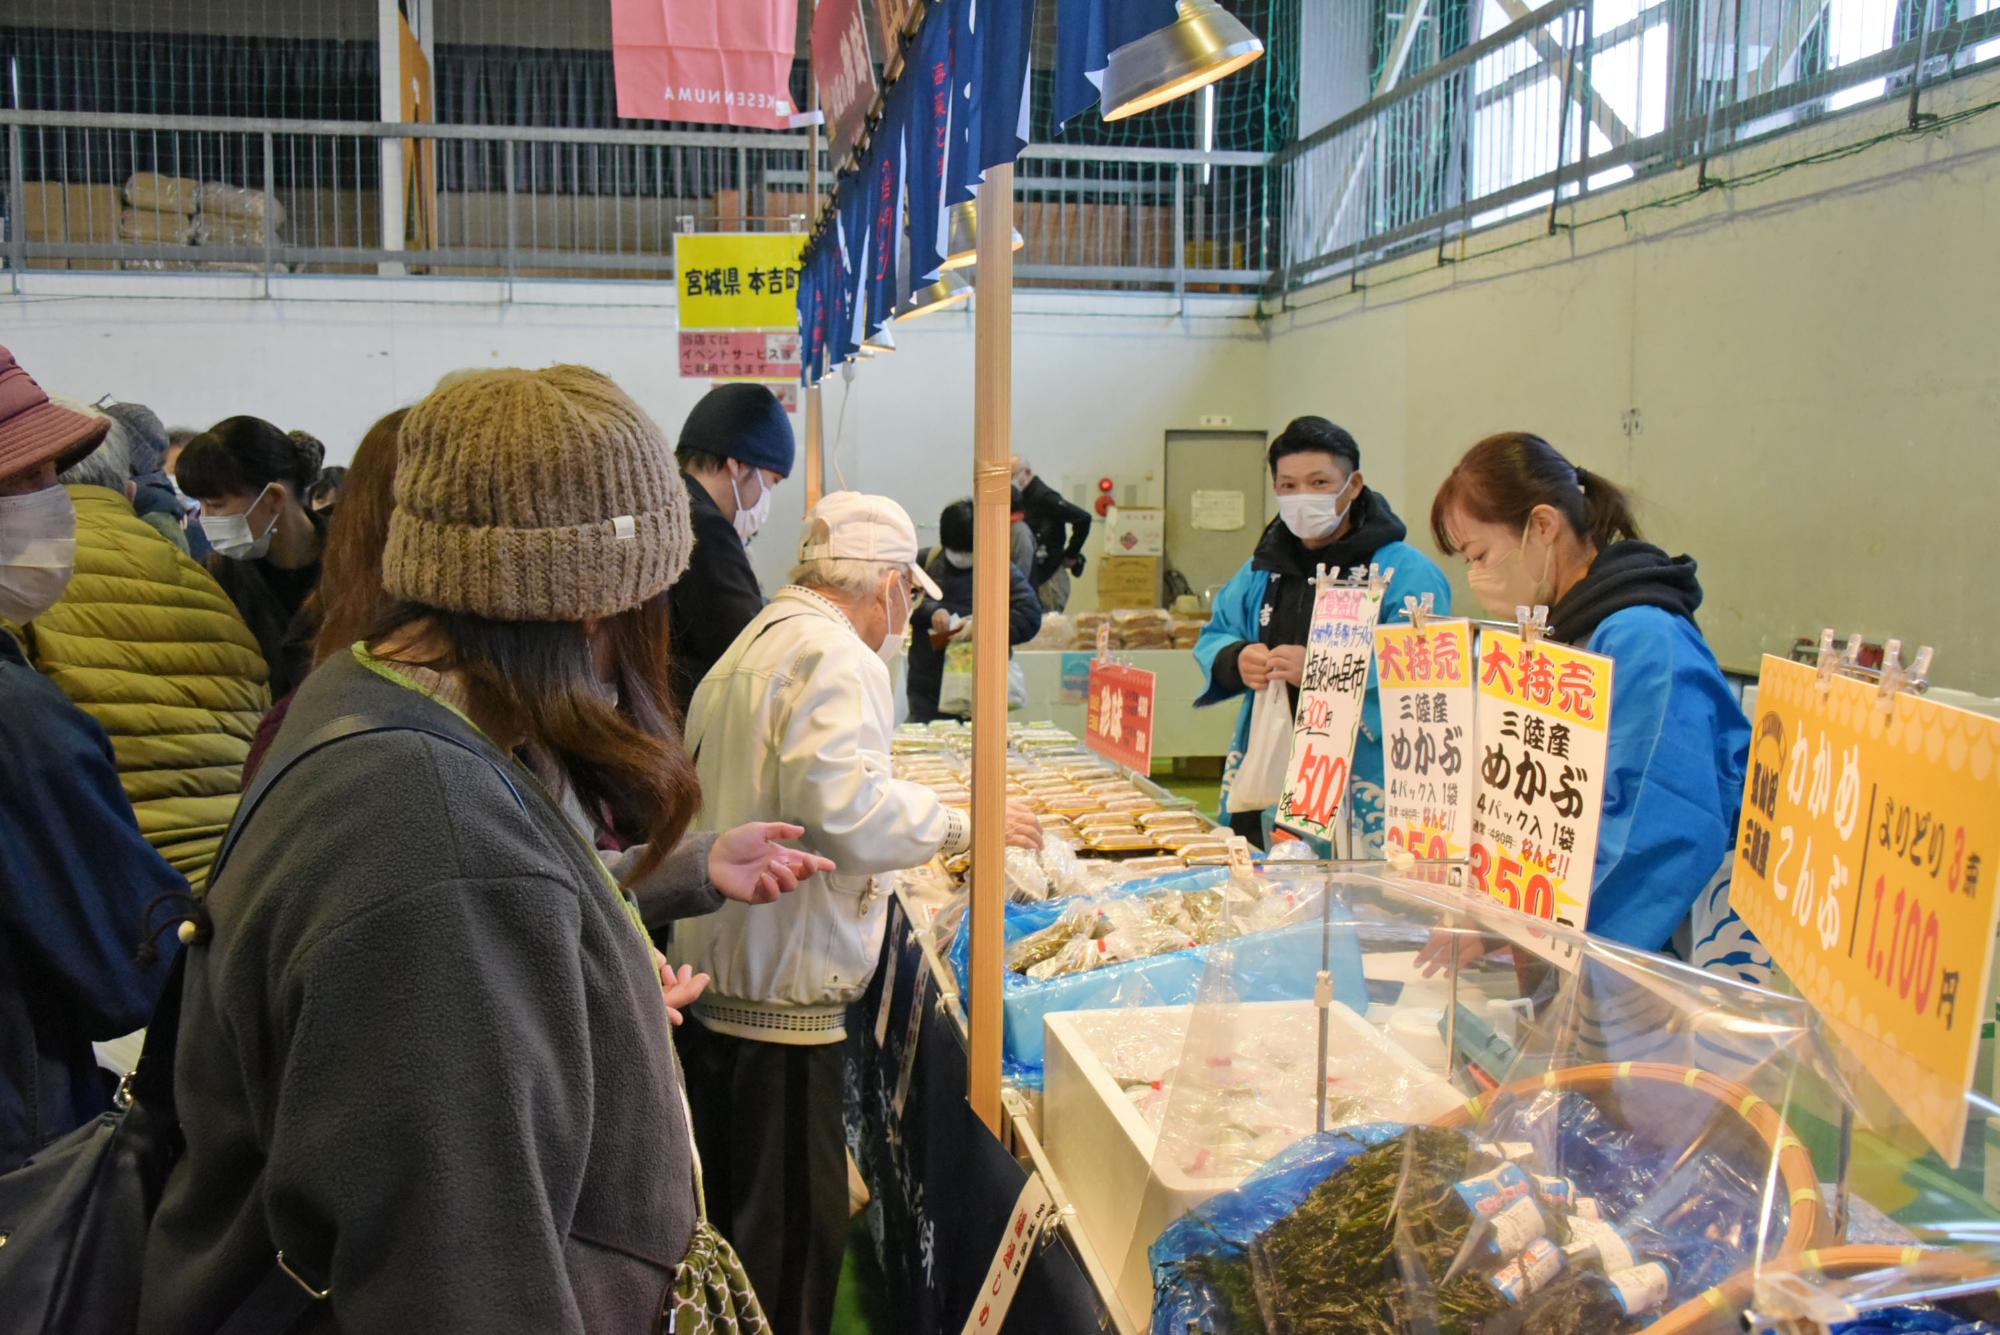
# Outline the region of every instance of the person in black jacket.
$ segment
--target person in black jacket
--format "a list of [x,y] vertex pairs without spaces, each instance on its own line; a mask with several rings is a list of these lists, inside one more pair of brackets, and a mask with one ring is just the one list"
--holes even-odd
[[[926,596],[917,603],[911,616],[912,635],[907,676],[907,695],[912,722],[928,722],[943,716],[938,706],[948,644],[970,633],[973,602],[974,505],[969,498],[947,506],[940,518],[940,544],[925,566],[942,593],[940,598]],[[1043,610],[1022,569],[1011,566],[1010,613],[1008,631],[1010,646],[1032,640],[1040,628]]]
[[279,699],[296,689],[311,669],[311,643],[317,629],[306,606],[320,579],[326,515],[306,508],[305,500],[320,471],[324,449],[311,436],[290,435],[270,422],[249,415],[226,418],[189,442],[177,460],[176,478],[184,491],[201,502],[201,527],[212,550],[207,566],[255,635],[269,668],[272,698]]
[[773,488],[790,475],[796,452],[789,417],[773,393],[761,384],[731,383],[716,386],[696,405],[683,426],[675,456],[688,485],[694,536],[692,560],[669,597],[673,700],[684,719],[697,685],[766,603],[747,555],[747,546],[769,516]]
[[1081,575],[1085,564],[1084,550],[1092,524],[1090,512],[1064,498],[1061,493],[1037,476],[1030,465],[1018,455],[1014,457],[1013,481],[1021,496],[1021,510],[1036,540],[1036,556],[1029,578],[1046,610],[1063,611],[1068,602],[1072,576]]

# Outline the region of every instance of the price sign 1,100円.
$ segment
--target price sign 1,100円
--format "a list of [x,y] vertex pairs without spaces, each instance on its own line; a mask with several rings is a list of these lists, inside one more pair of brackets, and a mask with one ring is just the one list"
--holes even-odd
[[1902,693],[1885,710],[1873,685],[1836,675],[1822,684],[1813,668],[1768,656],[1762,663],[1730,902],[1797,988],[1927,1140],[1955,1167],[1966,1132],[1965,1094],[1972,1080],[2000,901],[1992,886],[1990,861],[2000,826],[2000,722]]

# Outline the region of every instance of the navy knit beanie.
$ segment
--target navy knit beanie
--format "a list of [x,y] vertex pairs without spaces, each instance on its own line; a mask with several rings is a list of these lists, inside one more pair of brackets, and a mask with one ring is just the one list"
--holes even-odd
[[678,443],[679,450],[693,450],[719,458],[732,459],[788,477],[793,468],[795,455],[794,434],[788,415],[772,391],[761,384],[738,382],[716,386],[700,400],[685,421]]

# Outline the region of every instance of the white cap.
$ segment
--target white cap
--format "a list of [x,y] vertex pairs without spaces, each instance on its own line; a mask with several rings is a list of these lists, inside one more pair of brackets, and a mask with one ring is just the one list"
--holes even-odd
[[938,587],[918,562],[919,548],[914,524],[904,509],[891,498],[848,491],[826,493],[809,516],[799,554],[800,560],[847,559],[908,566],[917,585],[934,599],[943,597]]

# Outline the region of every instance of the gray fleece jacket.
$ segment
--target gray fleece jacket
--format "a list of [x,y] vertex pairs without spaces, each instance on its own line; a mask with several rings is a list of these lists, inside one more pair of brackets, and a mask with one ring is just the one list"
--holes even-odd
[[[344,654],[323,666],[301,688],[268,764],[277,765],[327,722],[355,712],[417,722],[465,740],[478,754],[430,736],[401,731],[342,740],[305,759],[273,789],[206,898],[215,934],[190,953],[175,1088],[188,1144],[166,1187],[146,1253],[140,1330],[209,1335],[270,1269],[277,1251],[333,1292],[300,1329],[316,1332],[647,1332],[695,1224],[689,1131],[652,952],[590,851],[531,777],[452,711]],[[685,881],[705,866],[706,845],[675,850],[683,881],[653,878],[651,915],[715,906],[714,888]]]

